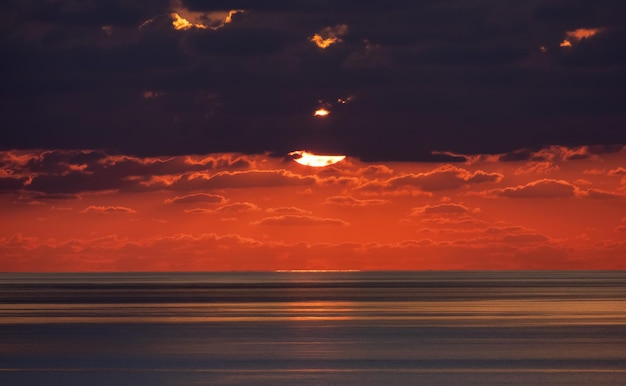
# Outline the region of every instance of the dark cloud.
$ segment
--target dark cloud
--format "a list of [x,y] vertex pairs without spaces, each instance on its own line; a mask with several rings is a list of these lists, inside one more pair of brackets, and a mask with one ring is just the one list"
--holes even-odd
[[[43,194],[42,198],[51,198],[55,195],[73,194],[82,192],[108,190],[140,191],[171,188],[161,180],[154,181],[154,177],[166,177],[171,180],[177,176],[182,180],[176,186],[189,186],[190,174],[199,173],[208,178],[207,171],[214,171],[218,177],[221,170],[237,171],[251,166],[253,161],[246,156],[232,155],[215,155],[201,158],[190,156],[144,158],[122,155],[111,155],[101,151],[69,150],[56,150],[54,151],[24,152],[20,153],[0,152],[0,171],[7,176],[0,178],[0,191],[20,191],[39,192]],[[288,173],[277,171],[277,175],[289,178]],[[267,180],[257,177],[252,184]],[[186,196],[173,199],[187,200],[192,198]],[[211,195],[205,197],[220,197]],[[311,178],[308,182],[313,183]]]
[[[620,1],[530,1],[514,4],[483,1],[307,1],[183,1],[179,4],[194,13],[246,9],[220,28],[174,30],[169,14],[175,4],[168,1],[10,2],[3,8],[0,45],[7,58],[0,70],[0,116],[3,121],[0,143],[3,149],[63,148],[89,148],[136,155],[170,155],[196,153],[231,152],[284,154],[298,149],[349,154],[368,161],[387,160],[463,161],[452,154],[499,153],[517,160],[526,153],[510,153],[518,148],[537,149],[547,145],[579,146],[584,145],[610,146],[626,144],[626,116],[621,103],[626,97],[626,56],[621,48],[626,42],[626,5]],[[339,23],[349,26],[341,41],[323,50],[307,40],[316,32]],[[578,28],[602,28],[602,33],[582,40],[565,50],[558,46],[567,33]],[[311,117],[319,100],[331,101],[355,95],[346,105],[337,106],[324,121]],[[158,98],[144,98],[146,90],[160,93]]]

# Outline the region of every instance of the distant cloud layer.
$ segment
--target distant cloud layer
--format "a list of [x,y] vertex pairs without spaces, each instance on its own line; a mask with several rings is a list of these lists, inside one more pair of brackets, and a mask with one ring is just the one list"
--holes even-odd
[[626,244],[623,237],[626,221],[626,182],[623,164],[626,148],[549,147],[537,150],[519,150],[504,154],[454,155],[463,163],[397,162],[385,165],[365,163],[353,157],[323,168],[303,166],[288,157],[227,153],[208,155],[143,157],[88,150],[0,151],[0,207],[5,221],[0,233],[0,271],[57,270],[170,270],[370,269],[626,269]]

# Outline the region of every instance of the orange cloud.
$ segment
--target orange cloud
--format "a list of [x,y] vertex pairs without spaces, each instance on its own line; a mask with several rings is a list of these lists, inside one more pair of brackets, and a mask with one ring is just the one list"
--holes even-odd
[[591,38],[603,32],[604,32],[604,28],[581,28],[576,30],[566,31],[565,36],[567,37],[560,43],[560,47],[566,48],[573,47],[574,44],[579,42],[585,39]]
[[341,42],[340,36],[345,35],[348,31],[348,26],[344,24],[338,24],[336,25],[323,28],[320,32],[313,35],[309,40],[310,41],[320,48],[325,49],[336,43]]
[[[265,242],[235,234],[206,233],[197,235],[183,234],[153,237],[132,241],[112,235],[94,239],[74,239],[68,242],[59,242],[21,235],[0,238],[0,266],[3,271],[29,271],[35,265],[39,271],[146,271],[201,271],[209,269],[219,271],[248,270],[305,269],[541,269],[626,269],[626,242],[607,242],[590,249],[582,248],[573,254],[569,245],[556,243],[540,233],[526,232],[488,239],[463,239],[453,243],[428,239],[408,239],[396,242],[340,243],[297,243]],[[583,259],[594,251],[594,259]],[[7,260],[6,256],[17,256],[21,257]]]
[[187,30],[193,28],[205,29],[208,27],[201,23],[192,23],[175,12],[170,14],[172,20],[172,24],[175,30]]
[[186,209],[184,213],[199,214],[242,214],[247,212],[251,212],[259,210],[259,207],[255,204],[248,202],[238,202],[230,204],[223,205],[215,209],[198,208],[190,209]]
[[334,196],[326,199],[325,202],[327,204],[331,204],[343,206],[353,206],[360,207],[374,205],[380,205],[388,203],[388,201],[380,199],[357,199],[351,196]]
[[215,210],[216,213],[241,213],[259,210],[259,207],[255,204],[248,202],[238,202],[236,203],[228,204],[220,207]]
[[574,197],[577,189],[574,185],[562,180],[542,179],[543,180],[534,181],[527,184],[514,187],[509,187],[502,189],[491,191],[502,197],[519,198],[561,198]]
[[393,174],[393,170],[387,166],[383,165],[371,165],[364,168],[358,170],[357,173],[359,175],[368,176],[389,175]]
[[[203,12],[191,11],[187,8],[183,6],[182,1],[178,0],[173,0],[171,3],[171,11],[170,16],[172,20],[172,26],[177,30],[188,30],[193,28],[202,29],[208,29],[217,30],[232,22],[232,18],[236,14],[245,12],[245,10],[238,9],[226,11]],[[152,20],[142,23],[141,27],[150,22]]]
[[541,162],[535,162],[527,163],[524,167],[520,167],[515,170],[514,174],[543,174],[545,175],[557,172],[559,171],[559,166],[552,163],[548,161]]
[[346,226],[350,224],[340,219],[330,218],[323,218],[314,216],[294,215],[280,215],[282,216],[267,217],[253,223],[255,225],[267,225],[290,226],[317,226],[321,225],[342,226]]
[[626,176],[626,168],[622,167],[617,167],[617,168],[610,170],[608,173],[609,176]]
[[519,234],[512,234],[506,235],[502,237],[501,241],[508,244],[509,243],[540,243],[544,242],[549,241],[548,237],[544,235],[536,233],[521,233]]
[[602,32],[604,28],[581,28],[574,30],[570,31],[566,31],[566,36],[571,39],[578,41],[592,37]]
[[176,190],[205,189],[241,188],[264,187],[291,186],[301,186],[312,185],[316,183],[317,179],[312,176],[302,176],[284,169],[282,170],[256,170],[229,172],[220,172],[211,175],[205,173],[201,173],[193,175],[186,175],[174,182],[171,188]]
[[615,193],[597,189],[588,189],[588,190],[581,194],[585,197],[587,197],[593,199],[603,199],[601,200],[608,199],[610,200],[615,199],[622,199],[626,197],[624,194]]
[[118,213],[124,213],[133,214],[138,212],[130,208],[121,206],[95,206],[91,205],[93,206],[89,206],[80,212],[84,214],[87,213],[99,213],[103,214]]
[[464,205],[456,204],[440,204],[436,205],[425,205],[427,206],[413,208],[409,214],[413,216],[423,214],[459,214],[474,213],[480,211],[477,209],[470,209]]
[[278,214],[289,214],[304,215],[302,214],[308,215],[312,213],[311,211],[295,207],[279,207],[275,208],[271,208],[267,209],[267,213]]
[[207,203],[214,203],[221,204],[225,202],[225,198],[223,196],[211,194],[203,193],[196,193],[182,196],[178,196],[173,198],[167,199],[163,202],[166,204],[183,204],[204,202]]
[[[456,189],[469,184],[495,183],[502,180],[503,175],[499,173],[491,173],[480,170],[472,172],[456,166],[450,165],[443,165],[429,172],[414,174],[407,174],[391,178],[383,182],[378,182],[374,184],[382,188],[389,189],[396,189],[405,186],[412,186],[417,187],[424,191],[431,192],[445,190]],[[365,184],[363,188],[371,187],[371,184]]]

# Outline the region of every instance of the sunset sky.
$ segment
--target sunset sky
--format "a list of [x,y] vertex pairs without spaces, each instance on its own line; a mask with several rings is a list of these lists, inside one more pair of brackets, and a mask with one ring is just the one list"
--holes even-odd
[[[1,45],[6,58],[0,71],[2,128],[0,136],[0,271],[230,271],[249,270],[626,269],[626,3],[619,1],[442,1],[239,1],[9,0],[0,19]],[[303,152],[347,157],[327,167],[301,165]]]

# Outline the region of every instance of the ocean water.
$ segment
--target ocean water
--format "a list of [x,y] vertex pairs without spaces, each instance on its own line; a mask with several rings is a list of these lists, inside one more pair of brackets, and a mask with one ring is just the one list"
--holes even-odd
[[79,274],[0,274],[0,385],[177,385],[236,384],[259,385],[543,385],[626,385],[626,272],[540,272],[286,272],[264,273],[109,273]]

